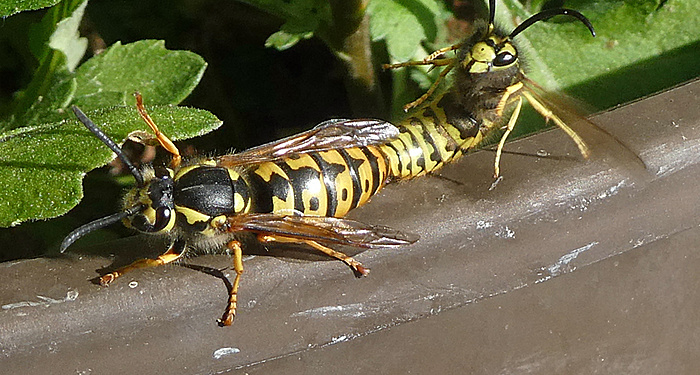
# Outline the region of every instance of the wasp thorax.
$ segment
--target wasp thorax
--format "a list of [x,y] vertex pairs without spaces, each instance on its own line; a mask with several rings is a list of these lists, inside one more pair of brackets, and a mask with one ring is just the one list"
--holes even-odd
[[173,171],[163,167],[157,167],[145,174],[145,181],[144,186],[136,187],[129,191],[125,197],[124,205],[125,209],[141,206],[141,210],[132,216],[127,217],[123,220],[125,225],[136,229],[143,232],[153,233],[160,232],[167,232],[171,230],[175,223],[175,215],[173,195]]

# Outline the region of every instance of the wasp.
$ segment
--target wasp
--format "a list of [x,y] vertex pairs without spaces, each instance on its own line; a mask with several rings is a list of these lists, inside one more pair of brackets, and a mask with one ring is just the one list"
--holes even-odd
[[[431,65],[430,69],[442,67],[438,77],[424,94],[404,107],[405,112],[418,107],[406,121],[413,123],[422,123],[424,127],[432,128],[436,124],[441,124],[424,139],[436,136],[451,146],[446,151],[441,143],[436,146],[441,155],[433,159],[438,166],[462,153],[482,146],[490,139],[486,137],[499,128],[505,129],[497,145],[494,165],[494,178],[499,177],[501,156],[505,143],[515,126],[525,98],[537,112],[563,130],[575,143],[584,159],[588,159],[592,155],[609,155],[637,173],[644,169],[642,160],[618,139],[580,115],[570,100],[562,95],[555,97],[528,78],[522,68],[516,41],[517,36],[535,23],[559,15],[570,16],[581,22],[595,38],[595,29],[586,17],[575,10],[561,8],[544,10],[525,20],[509,33],[494,26],[496,0],[489,0],[489,21],[477,20],[470,34],[459,43],[435,51],[422,60],[383,65],[383,69],[394,69],[412,66]],[[422,104],[432,96],[440,84],[452,71],[453,75],[452,86],[427,104]],[[448,138],[440,135],[445,131],[449,133]],[[455,53],[451,58],[445,55],[451,52]],[[454,147],[460,151],[453,153]]]
[[[105,287],[124,274],[135,269],[163,265],[181,259],[189,249],[228,249],[232,253],[235,278],[229,291],[229,301],[219,322],[223,326],[232,324],[236,313],[238,289],[243,272],[242,245],[237,235],[243,232],[254,233],[261,242],[294,243],[308,246],[347,264],[357,276],[365,276],[370,270],[351,257],[331,247],[341,245],[368,248],[395,247],[408,245],[418,240],[419,236],[343,218],[349,211],[366,203],[389,182],[406,180],[432,172],[478,146],[486,134],[504,122],[506,109],[515,106],[506,128],[512,130],[524,97],[571,136],[585,155],[589,147],[565,122],[547,108],[536,95],[526,89],[527,81],[518,63],[518,54],[512,39],[535,22],[560,14],[572,16],[582,21],[593,34],[591,23],[578,12],[566,9],[548,10],[532,16],[507,35],[494,28],[494,1],[490,1],[490,21],[481,23],[463,43],[438,51],[422,61],[393,65],[388,67],[428,64],[445,67],[440,77],[454,70],[457,75],[454,87],[434,100],[423,104],[436,88],[438,80],[422,98],[407,106],[419,108],[396,126],[386,121],[367,119],[325,121],[311,130],[234,154],[184,161],[175,145],[161,132],[145,110],[141,96],[137,95],[137,109],[159,143],[173,156],[168,166],[148,166],[136,168],[117,145],[78,108],[72,107],[77,118],[123,162],[135,179],[137,185],[125,194],[122,211],[79,227],[68,235],[60,246],[61,253],[84,234],[120,221],[137,231],[165,236],[171,240],[167,251],[155,259],[142,259],[102,276],[99,281]],[[501,140],[497,154],[496,174],[500,155],[507,134]],[[444,53],[457,49],[457,57],[445,58]]]

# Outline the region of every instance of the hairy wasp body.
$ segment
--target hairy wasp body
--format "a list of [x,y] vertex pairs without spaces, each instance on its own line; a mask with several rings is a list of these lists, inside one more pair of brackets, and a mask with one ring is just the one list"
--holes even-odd
[[[236,239],[237,232],[253,232],[262,242],[288,242],[304,244],[345,262],[359,277],[370,271],[350,257],[329,247],[334,244],[368,248],[400,246],[415,242],[418,237],[385,227],[370,225],[343,218],[349,211],[364,204],[388,182],[410,179],[433,171],[481,144],[485,136],[504,122],[506,113],[512,112],[497,151],[496,174],[502,147],[517,118],[524,96],[542,114],[568,133],[587,157],[588,146],[564,121],[551,111],[531,87],[519,66],[517,50],[511,41],[513,37],[535,22],[560,14],[571,15],[580,20],[593,32],[592,26],[579,12],[563,9],[544,11],[526,20],[509,35],[496,31],[493,26],[494,4],[491,0],[490,22],[477,25],[473,34],[462,43],[435,52],[422,61],[385,66],[391,68],[413,65],[445,66],[440,78],[455,70],[455,83],[451,89],[429,102],[422,104],[433,92],[439,80],[420,98],[405,108],[419,107],[396,126],[381,120],[329,120],[308,131],[238,153],[182,163],[178,149],[159,130],[144,110],[141,97],[137,95],[137,108],[161,145],[174,156],[168,167],[147,167],[141,170],[134,167],[118,146],[85,116],[77,107],[72,107],[80,121],[118,155],[135,177],[137,184],[125,197],[123,211],[80,227],[67,236],[61,247],[61,252],[86,233],[120,221],[142,232],[165,235],[171,238],[171,247],[156,259],[142,259],[101,277],[101,284],[108,285],[116,278],[132,269],[166,264],[181,258],[188,248],[227,248],[232,251],[236,276],[229,294],[229,303],[219,323],[230,326],[235,315],[239,282],[243,272],[241,243]],[[445,58],[444,53],[457,50],[456,57]]]

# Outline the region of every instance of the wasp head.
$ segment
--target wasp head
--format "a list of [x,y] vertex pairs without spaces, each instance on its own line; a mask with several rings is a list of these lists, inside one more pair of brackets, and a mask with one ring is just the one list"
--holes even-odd
[[130,227],[142,232],[151,233],[166,233],[171,231],[175,223],[175,214],[173,196],[173,177],[174,173],[171,169],[163,167],[154,167],[156,168],[144,170],[144,185],[135,187],[128,192],[125,196],[124,203],[124,212],[134,208],[138,208],[133,215],[127,216],[121,219],[125,226]]
[[595,32],[589,20],[580,13],[574,10],[561,8],[544,10],[532,16],[520,24],[509,35],[495,27],[494,23],[495,13],[495,0],[490,0],[490,14],[488,23],[483,22],[475,24],[475,32],[461,46],[459,54],[460,65],[464,73],[478,75],[492,72],[507,71],[514,77],[519,68],[519,61],[518,52],[513,40],[516,36],[536,22],[548,19],[557,15],[568,15],[576,18],[582,22],[595,37]]
[[148,168],[143,172],[136,168],[116,143],[111,139],[98,127],[77,107],[71,107],[79,121],[116,154],[134,177],[137,185],[126,195],[123,211],[95,220],[72,231],[63,241],[60,248],[60,252],[64,252],[71,244],[83,236],[98,229],[123,221],[125,225],[146,233],[167,233],[174,227],[175,217],[173,195],[173,171],[165,167]]

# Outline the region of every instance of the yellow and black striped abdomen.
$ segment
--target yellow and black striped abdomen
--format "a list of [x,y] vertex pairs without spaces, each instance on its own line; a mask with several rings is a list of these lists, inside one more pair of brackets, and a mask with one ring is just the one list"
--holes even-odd
[[400,136],[385,144],[317,151],[291,155],[278,160],[265,162],[245,167],[241,175],[248,185],[251,203],[246,212],[257,213],[269,213],[296,214],[332,217],[343,217],[351,210],[364,204],[389,181],[413,178],[436,170],[478,144],[483,137],[477,122],[453,108],[451,97],[445,96],[424,107],[398,125]]
[[408,179],[432,172],[458,157],[465,151],[478,145],[484,137],[477,122],[455,103],[451,95],[445,95],[418,110],[399,124],[400,134],[398,138],[380,147],[390,161],[391,178],[397,180]]
[[252,200],[249,212],[266,213],[300,213],[306,215],[337,217],[343,217],[352,209],[365,203],[387,183],[389,175],[387,157],[375,146],[369,146],[308,153],[290,156],[276,161],[266,162],[248,167],[242,174],[250,189]]

